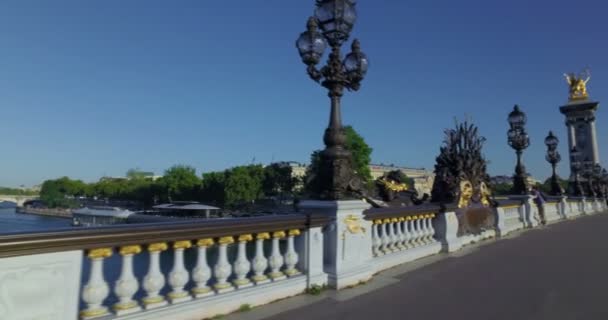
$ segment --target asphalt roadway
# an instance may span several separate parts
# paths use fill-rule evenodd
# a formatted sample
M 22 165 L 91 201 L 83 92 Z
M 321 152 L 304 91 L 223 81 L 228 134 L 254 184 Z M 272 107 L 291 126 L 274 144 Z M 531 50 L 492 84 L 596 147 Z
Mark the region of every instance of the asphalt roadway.
M 499 240 L 486 242 L 449 255 L 445 254 L 431 257 L 377 274 L 368 284 L 340 291 L 329 290 L 318 296 L 303 295 L 256 308 L 248 312 L 230 315 L 227 319 L 247 320 L 252 319 L 285 320 L 334 319 L 354 320 L 413 319 L 475 319 L 484 320 L 507 319 L 529 319 L 608 320 L 608 214 L 598 214 L 515 234 Z

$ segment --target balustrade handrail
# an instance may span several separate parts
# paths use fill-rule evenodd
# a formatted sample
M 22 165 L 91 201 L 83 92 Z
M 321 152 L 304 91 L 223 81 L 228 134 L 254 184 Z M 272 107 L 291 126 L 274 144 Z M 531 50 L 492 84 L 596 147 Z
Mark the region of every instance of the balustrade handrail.
M 402 207 L 372 208 L 364 211 L 365 219 L 368 220 L 386 219 L 388 218 L 403 217 L 414 216 L 424 214 L 438 214 L 443 212 L 446 210 L 455 209 L 455 203 L 452 209 L 452 205 L 448 205 L 446 209 L 442 209 L 442 207 L 438 204 L 423 204 L 425 205 Z
M 318 214 L 305 214 L 297 213 L 287 215 L 221 219 L 212 219 L 200 221 L 132 224 L 76 229 L 58 229 L 53 231 L 20 233 L 0 235 L 0 258 L 54 252 L 89 249 L 104 247 L 115 247 L 129 245 L 139 245 L 160 242 L 219 237 L 294 229 L 306 229 L 314 227 L 323 227 L 331 221 L 327 216 Z

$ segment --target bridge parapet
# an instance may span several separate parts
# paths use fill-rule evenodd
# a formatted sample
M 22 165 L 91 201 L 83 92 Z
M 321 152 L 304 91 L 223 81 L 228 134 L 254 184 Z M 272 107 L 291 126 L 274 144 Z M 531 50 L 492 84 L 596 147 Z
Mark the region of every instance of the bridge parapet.
M 383 209 L 369 209 L 363 201 L 305 202 L 309 214 L 209 220 L 196 222 L 160 223 L 62 230 L 50 232 L 0 235 L 0 286 L 9 297 L 4 302 L 7 319 L 37 319 L 43 317 L 54 319 L 200 319 L 234 311 L 243 305 L 255 306 L 301 293 L 308 288 L 328 284 L 338 289 L 370 279 L 376 272 L 430 255 L 455 251 L 470 243 L 493 237 L 500 237 L 518 229 L 533 228 L 539 224 L 539 211 L 531 198 L 518 196 L 508 200 L 502 200 L 490 211 L 496 223 L 474 234 L 460 230 L 461 212 L 453 206 L 426 205 L 415 207 Z M 604 212 L 608 209 L 606 199 L 561 198 L 549 199 L 545 205 L 545 214 L 548 222 L 558 222 L 578 216 Z

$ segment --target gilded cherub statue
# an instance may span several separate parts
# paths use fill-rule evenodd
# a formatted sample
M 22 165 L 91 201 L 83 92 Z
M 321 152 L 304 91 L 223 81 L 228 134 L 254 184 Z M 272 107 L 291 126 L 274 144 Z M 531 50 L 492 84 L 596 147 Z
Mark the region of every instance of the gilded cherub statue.
M 575 73 L 564 74 L 569 86 L 569 100 L 572 101 L 580 100 L 584 100 L 588 98 L 588 94 L 586 89 L 586 85 L 590 78 L 589 72 L 590 71 L 586 70 L 577 76 Z

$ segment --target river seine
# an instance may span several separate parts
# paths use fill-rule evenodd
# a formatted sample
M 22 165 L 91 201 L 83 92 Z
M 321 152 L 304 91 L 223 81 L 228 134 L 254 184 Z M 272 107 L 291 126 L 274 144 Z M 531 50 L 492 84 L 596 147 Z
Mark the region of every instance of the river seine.
M 15 208 L 0 208 L 0 234 L 25 232 L 40 231 L 68 228 L 71 226 L 71 219 L 51 217 L 27 214 L 17 213 Z

